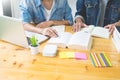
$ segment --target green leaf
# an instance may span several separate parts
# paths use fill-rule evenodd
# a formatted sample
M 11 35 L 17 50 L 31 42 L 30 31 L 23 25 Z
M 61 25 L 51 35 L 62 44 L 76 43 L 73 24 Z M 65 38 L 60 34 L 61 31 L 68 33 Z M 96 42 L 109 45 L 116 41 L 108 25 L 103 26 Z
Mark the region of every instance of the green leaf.
M 31 46 L 35 46 L 34 47 L 38 45 L 37 42 L 37 40 L 35 36 L 31 36 L 33 37 L 30 37 L 30 42 Z

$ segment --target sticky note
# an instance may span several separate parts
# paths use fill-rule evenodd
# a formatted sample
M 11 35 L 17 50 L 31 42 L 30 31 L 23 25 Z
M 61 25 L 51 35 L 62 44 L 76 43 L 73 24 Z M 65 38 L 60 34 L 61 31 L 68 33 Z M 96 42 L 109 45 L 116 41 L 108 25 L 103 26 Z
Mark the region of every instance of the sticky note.
M 83 60 L 87 60 L 87 57 L 85 53 L 75 52 L 75 58 L 78 59 Z
M 60 58 L 67 58 L 67 53 L 65 52 L 60 52 L 59 55 Z
M 74 58 L 75 57 L 74 52 L 67 52 L 67 58 Z

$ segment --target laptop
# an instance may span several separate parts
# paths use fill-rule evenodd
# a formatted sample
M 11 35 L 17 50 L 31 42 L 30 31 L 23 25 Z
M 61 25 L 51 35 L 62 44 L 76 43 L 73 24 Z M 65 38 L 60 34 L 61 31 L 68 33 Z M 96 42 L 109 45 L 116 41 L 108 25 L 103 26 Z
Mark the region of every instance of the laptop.
M 40 34 L 29 32 L 26 33 L 26 31 L 24 31 L 23 25 L 21 20 L 19 19 L 14 18 L 5 16 L 0 16 L 0 39 L 11 43 L 16 45 L 21 46 L 25 48 L 29 48 L 29 40 L 28 39 L 30 38 L 27 38 L 33 35 L 37 35 L 38 43 L 40 43 L 46 40 L 47 38 L 48 40 L 48 37 L 41 34 Z

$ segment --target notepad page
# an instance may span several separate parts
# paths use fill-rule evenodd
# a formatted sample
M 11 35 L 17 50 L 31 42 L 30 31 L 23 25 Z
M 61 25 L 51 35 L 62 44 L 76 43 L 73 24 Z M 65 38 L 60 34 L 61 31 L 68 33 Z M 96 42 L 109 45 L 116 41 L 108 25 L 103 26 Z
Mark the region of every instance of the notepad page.
M 108 29 L 106 29 L 102 27 L 98 27 L 96 26 L 92 32 L 91 35 L 94 36 L 104 38 L 108 39 L 110 34 Z
M 68 48 L 73 49 L 77 49 L 82 50 L 80 49 L 89 50 L 89 46 L 91 49 L 91 45 L 90 45 L 92 41 L 91 40 L 91 35 L 88 33 L 78 32 L 74 34 L 73 33 L 72 37 L 69 42 L 68 47 Z
M 72 34 L 68 32 L 63 32 L 65 33 L 60 34 L 58 37 L 54 38 L 53 37 L 48 40 L 47 44 L 54 44 L 58 46 L 59 47 L 65 48 L 69 41 L 72 35 Z
M 58 34 L 58 35 L 65 32 L 65 25 L 59 25 L 55 26 L 52 26 L 52 28 L 56 30 Z
M 90 25 L 86 27 L 81 29 L 81 32 L 90 33 L 92 32 L 95 26 L 94 25 Z
M 28 31 L 25 31 L 25 33 L 27 37 L 36 36 L 36 37 L 38 41 L 38 43 L 40 43 L 48 39 L 48 37 L 44 35 L 32 32 Z

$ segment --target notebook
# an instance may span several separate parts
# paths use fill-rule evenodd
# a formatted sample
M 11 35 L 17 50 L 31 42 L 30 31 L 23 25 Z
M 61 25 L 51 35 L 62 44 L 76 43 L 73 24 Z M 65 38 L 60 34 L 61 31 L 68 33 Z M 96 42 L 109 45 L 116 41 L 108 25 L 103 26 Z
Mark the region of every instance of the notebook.
M 48 44 L 52 44 L 57 45 L 57 46 L 62 48 L 66 48 L 66 47 L 70 49 L 83 50 L 90 50 L 91 48 L 92 42 L 92 38 L 90 34 L 89 33 L 77 32 L 73 34 L 72 34 L 68 32 L 65 32 L 63 33 L 57 37 L 55 38 L 50 38 L 47 43 Z
M 84 28 L 81 29 L 82 32 L 88 33 L 92 34 L 90 35 L 93 36 L 101 38 L 109 39 L 110 34 L 108 29 L 98 26 L 90 25 L 88 27 Z

